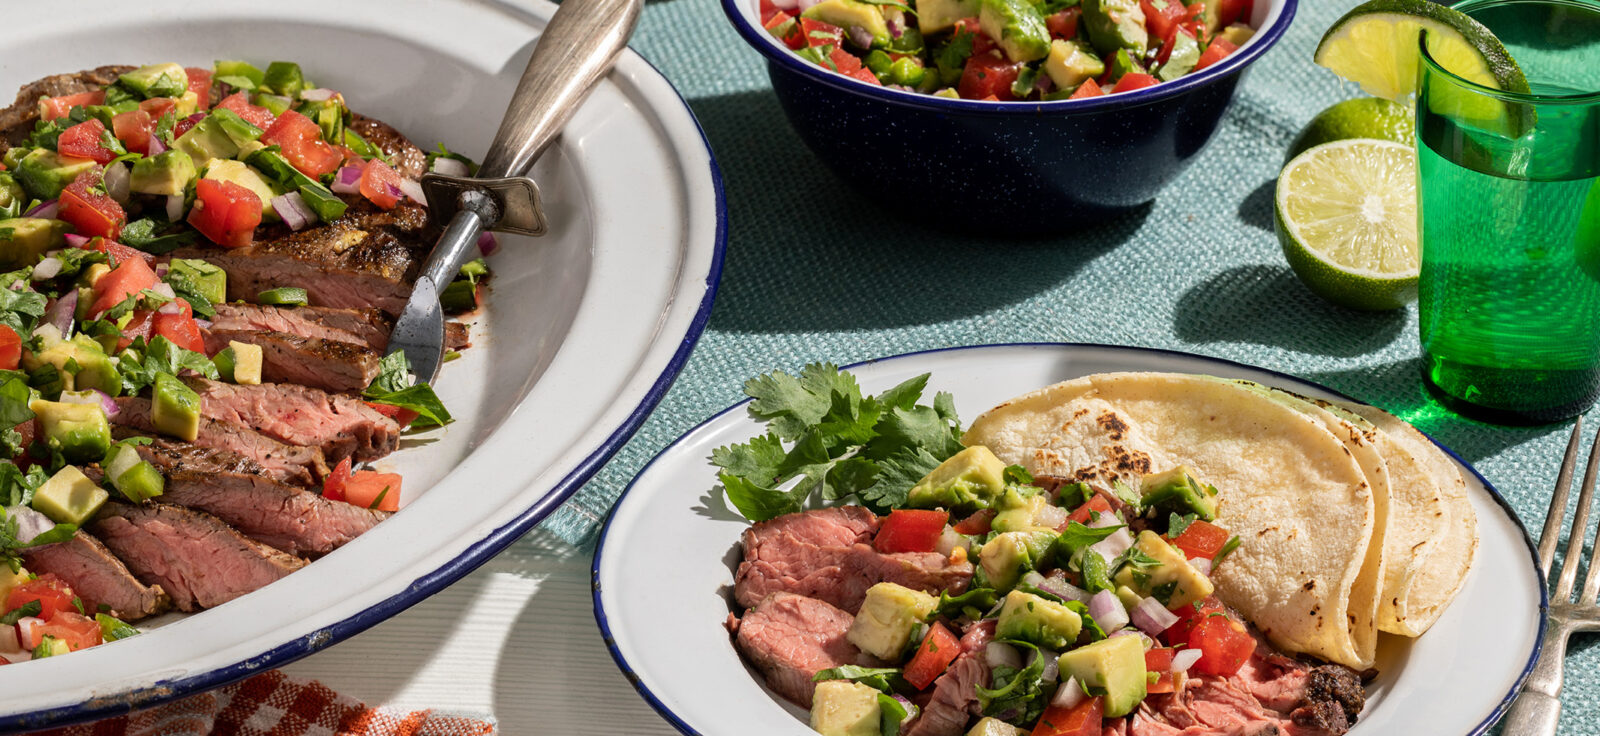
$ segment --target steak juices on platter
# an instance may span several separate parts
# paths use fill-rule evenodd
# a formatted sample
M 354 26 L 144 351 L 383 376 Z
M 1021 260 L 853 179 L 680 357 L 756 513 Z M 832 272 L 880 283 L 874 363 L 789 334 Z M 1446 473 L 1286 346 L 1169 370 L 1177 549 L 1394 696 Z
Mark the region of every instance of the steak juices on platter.
M 102 67 L 33 81 L 0 118 L 0 341 L 0 664 L 58 655 L 139 633 L 129 623 L 171 610 L 192 611 L 219 605 L 281 578 L 360 535 L 399 508 L 401 476 L 356 467 L 394 453 L 405 430 L 446 425 L 451 417 L 428 385 L 411 383 L 403 353 L 385 357 L 390 331 L 433 240 L 417 179 L 427 170 L 469 174 L 472 162 L 443 148 L 426 154 L 390 126 L 350 111 L 342 94 L 310 84 L 296 64 L 220 61 L 208 69 L 165 64 Z M 475 311 L 487 268 L 477 260 L 442 295 L 448 311 Z M 451 322 L 447 340 L 454 351 L 468 347 L 467 325 Z
M 769 421 L 770 434 L 712 453 L 730 503 L 756 523 L 742 536 L 728 623 L 736 647 L 774 693 L 810 710 L 810 726 L 825 736 L 895 734 L 918 736 L 1254 732 L 1342 735 L 1359 720 L 1380 634 L 1420 637 L 1435 623 L 1461 587 L 1476 554 L 1477 522 L 1458 470 L 1444 453 L 1408 424 L 1376 408 L 1314 400 L 1244 381 L 1171 373 L 1099 373 L 1041 389 L 992 408 L 963 432 L 948 395 L 917 405 L 926 374 L 876 396 L 861 396 L 849 374 L 814 364 L 797 379 L 776 372 L 747 383 L 753 417 Z M 819 490 L 825 504 L 804 511 L 807 498 Z

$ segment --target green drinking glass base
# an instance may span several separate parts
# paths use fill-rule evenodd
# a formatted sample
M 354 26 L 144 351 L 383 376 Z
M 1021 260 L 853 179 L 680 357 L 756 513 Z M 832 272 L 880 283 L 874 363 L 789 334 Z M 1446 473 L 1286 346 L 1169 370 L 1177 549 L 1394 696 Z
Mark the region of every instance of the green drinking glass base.
M 1560 422 L 1583 413 L 1600 398 L 1600 385 L 1592 380 L 1585 381 L 1577 392 L 1564 392 L 1570 399 L 1549 396 L 1549 384 L 1539 385 L 1552 380 L 1551 376 L 1543 375 L 1531 383 L 1525 375 L 1519 381 L 1500 372 L 1480 367 L 1469 373 L 1460 366 L 1424 354 L 1421 369 L 1422 383 L 1432 398 L 1447 409 L 1466 418 L 1499 425 L 1534 426 Z M 1488 379 L 1499 384 L 1499 390 L 1486 394 L 1479 391 L 1472 380 L 1474 372 L 1480 380 Z M 1534 405 L 1508 406 L 1507 395 L 1538 403 Z M 1460 389 L 1455 390 L 1436 379 L 1436 374 L 1442 374 Z

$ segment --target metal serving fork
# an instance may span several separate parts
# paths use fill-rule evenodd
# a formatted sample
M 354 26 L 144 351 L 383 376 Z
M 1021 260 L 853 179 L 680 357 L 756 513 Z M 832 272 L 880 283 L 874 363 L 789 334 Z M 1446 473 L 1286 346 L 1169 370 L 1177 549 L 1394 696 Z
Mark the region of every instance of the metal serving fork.
M 1597 436 L 1589 457 L 1578 504 L 1558 582 L 1550 598 L 1549 621 L 1542 652 L 1527 680 L 1522 694 L 1503 719 L 1504 736 L 1552 736 L 1556 734 L 1561 707 L 1559 696 L 1563 680 L 1563 667 L 1569 636 L 1575 631 L 1600 631 L 1600 605 L 1596 602 L 1600 587 L 1600 559 L 1591 554 L 1582 591 L 1575 602 L 1572 596 L 1585 538 L 1600 458 L 1600 435 Z M 1565 513 L 1572 477 L 1580 447 L 1581 417 L 1575 424 L 1558 477 L 1539 545 L 1540 571 L 1548 578 Z

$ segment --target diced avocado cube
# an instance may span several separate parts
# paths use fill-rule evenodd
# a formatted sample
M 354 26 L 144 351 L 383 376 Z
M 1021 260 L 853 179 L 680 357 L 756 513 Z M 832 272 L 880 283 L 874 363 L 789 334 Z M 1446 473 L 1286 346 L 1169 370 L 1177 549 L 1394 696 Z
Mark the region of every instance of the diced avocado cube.
M 129 184 L 131 191 L 146 194 L 166 196 L 184 195 L 186 186 L 196 177 L 196 168 L 191 157 L 182 150 L 170 149 L 154 156 L 140 159 L 133 163 Z
M 9 565 L 0 565 L 0 602 L 9 597 L 10 591 L 19 585 L 30 580 L 32 576 L 24 569 L 12 570 Z
M 152 423 L 158 431 L 192 442 L 196 439 L 198 432 L 201 398 L 191 389 L 171 374 L 161 373 L 156 376 L 152 401 Z
M 107 642 L 123 639 L 140 633 L 137 629 L 122 621 L 105 613 L 95 613 L 95 620 L 100 625 L 103 640 Z
M 184 67 L 175 63 L 163 63 L 161 64 L 147 65 L 121 75 L 118 79 L 122 86 L 137 93 L 146 98 L 157 97 L 179 97 L 188 90 L 188 77 Z
M 879 736 L 881 715 L 878 697 L 880 691 L 864 684 L 843 680 L 829 680 L 816 684 L 813 694 L 813 703 L 810 715 L 810 727 L 823 736 Z
M 109 494 L 74 465 L 66 465 L 37 489 L 31 503 L 33 508 L 59 523 L 81 525 L 98 510 L 109 498 Z
M 10 270 L 36 263 L 41 255 L 47 251 L 59 248 L 64 244 L 64 236 L 69 226 L 61 220 L 34 218 L 0 219 L 0 264 L 0 268 Z
M 16 179 L 32 197 L 44 200 L 57 199 L 65 188 L 83 173 L 92 170 L 97 164 L 91 159 L 81 159 L 62 156 L 56 152 L 41 148 L 33 150 L 21 159 L 15 167 Z
M 1126 585 L 1119 585 L 1114 592 L 1120 602 L 1123 604 L 1124 608 L 1130 611 L 1140 605 L 1144 597 Z
M 1081 43 L 1074 41 L 1054 40 L 1051 44 L 1050 52 L 1044 64 L 1044 69 L 1058 90 L 1073 90 L 1086 80 L 1100 77 L 1105 71 L 1105 64 L 1098 55 Z
M 1115 577 L 1116 585 L 1126 586 L 1141 595 L 1154 597 L 1170 609 L 1179 609 L 1214 593 L 1212 581 L 1189 564 L 1183 552 L 1153 532 L 1147 530 L 1141 532 L 1135 542 L 1135 548 L 1157 562 L 1154 567 L 1139 568 L 1127 564 Z
M 68 462 L 81 463 L 98 461 L 104 457 L 111 444 L 110 427 L 104 412 L 98 404 L 68 403 L 37 399 L 30 402 L 29 407 L 38 418 L 42 436 L 50 447 L 58 450 Z
M 1000 591 L 1006 591 L 1014 587 L 1025 571 L 1035 568 L 1049 552 L 1057 536 L 1054 532 L 1006 532 L 997 535 L 984 544 L 979 552 L 979 571 L 983 577 L 984 586 Z
M 1162 81 L 1171 81 L 1179 78 L 1191 72 L 1197 64 L 1201 53 L 1200 47 L 1197 41 L 1186 32 L 1180 31 L 1174 35 L 1174 46 L 1166 62 L 1160 66 L 1155 75 Z
M 937 606 L 937 600 L 934 596 L 893 583 L 881 582 L 868 589 L 864 601 L 847 634 L 847 638 L 860 650 L 885 660 L 898 661 L 907 648 L 912 645 L 911 638 L 923 621 Z
M 226 272 L 219 267 L 201 259 L 191 259 L 175 258 L 170 261 L 166 279 L 169 283 L 186 282 L 201 296 L 214 303 L 226 301 Z
M 222 127 L 215 114 L 201 120 L 174 142 L 174 148 L 187 154 L 196 166 L 203 167 L 215 159 L 232 159 L 238 154 L 238 146 Z
M 263 351 L 262 346 L 236 341 L 230 341 L 229 349 L 233 351 L 234 361 L 232 375 L 233 382 L 242 385 L 260 385 L 262 377 Z
M 47 635 L 42 637 L 41 642 L 32 652 L 32 658 L 37 659 L 68 654 L 71 650 L 69 645 L 63 640 Z
M 22 187 L 9 172 L 0 171 L 0 219 L 19 217 L 23 212 L 28 200 L 27 194 Z
M 271 94 L 259 93 L 253 97 L 253 104 L 263 107 L 276 116 L 281 115 L 292 107 L 293 101 L 286 97 Z
M 31 371 L 47 364 L 55 366 L 62 373 L 64 387 L 69 390 L 97 389 L 113 396 L 121 392 L 122 384 L 120 375 L 100 344 L 87 335 L 79 334 L 68 340 L 59 340 L 41 343 L 40 349 L 29 355 L 24 355 L 23 366 Z M 76 370 L 70 369 L 73 364 L 77 366 Z
M 1060 655 L 1058 662 L 1060 675 L 1075 677 L 1089 694 L 1104 695 L 1104 717 L 1117 718 L 1131 713 L 1146 696 L 1146 674 L 1143 643 L 1139 636 L 1121 636 L 1098 641 Z
M 295 98 L 307 87 L 300 67 L 296 63 L 275 61 L 270 63 L 264 74 L 261 86 L 277 94 Z
M 1082 6 L 1084 29 L 1095 49 L 1103 56 L 1110 56 L 1121 48 L 1142 56 L 1149 46 L 1149 35 L 1145 27 L 1146 19 L 1138 0 L 1083 0 Z
M 263 133 L 262 129 L 247 121 L 231 110 L 220 108 L 212 111 L 208 117 L 214 119 L 216 124 L 229 138 L 238 147 L 242 147 L 248 143 L 257 141 Z
M 265 74 L 262 70 L 247 62 L 234 60 L 219 60 L 214 63 L 213 69 L 216 80 L 233 86 L 248 89 L 254 89 L 262 85 L 265 80 Z
M 77 282 L 82 287 L 89 287 L 90 289 L 98 283 L 101 278 L 110 273 L 111 269 L 109 265 L 104 263 L 94 263 L 80 273 Z
M 1203 6 L 1202 14 L 1198 17 L 1203 20 L 1208 34 L 1216 34 L 1221 28 L 1220 16 L 1222 0 L 1198 0 Z
M 964 736 L 1026 736 L 1026 732 L 1012 725 L 993 717 L 985 717 L 979 720 Z
M 1186 466 L 1181 465 L 1173 469 L 1159 474 L 1146 476 L 1142 479 L 1141 490 L 1142 505 L 1148 508 L 1155 508 L 1172 511 L 1181 514 L 1195 514 L 1207 521 L 1215 521 L 1217 490 L 1197 479 L 1193 470 Z
M 190 91 L 177 98 L 173 113 L 177 117 L 182 118 L 190 116 L 199 111 L 199 97 L 197 93 Z
M 917 0 L 913 3 L 917 12 L 917 19 L 920 32 L 925 35 L 942 32 L 951 29 L 958 20 L 979 14 L 980 0 Z
M 1256 31 L 1248 25 L 1241 23 L 1233 23 L 1220 31 L 1220 36 L 1237 46 L 1242 46 L 1254 36 Z
M 872 47 L 879 48 L 888 46 L 891 40 L 886 20 L 879 6 L 855 0 L 824 0 L 807 9 L 801 14 L 804 17 L 838 26 L 845 29 L 858 28 L 866 30 L 872 37 Z M 845 36 L 847 40 L 852 36 L 847 32 Z
M 203 178 L 215 180 L 230 181 L 251 190 L 261 200 L 263 215 L 274 218 L 278 217 L 270 200 L 278 195 L 274 188 L 255 170 L 241 161 L 229 160 L 215 160 L 208 166 Z
M 908 505 L 913 508 L 943 507 L 964 514 L 988 507 L 1005 491 L 1004 472 L 1005 464 L 986 447 L 980 445 L 967 448 L 944 461 L 914 486 L 909 493 Z
M 1012 590 L 1006 597 L 999 614 L 995 638 L 1021 640 L 1054 650 L 1061 650 L 1076 641 L 1082 627 L 1081 617 L 1066 606 L 1033 594 Z
M 979 20 L 982 31 L 997 43 L 1008 59 L 1015 62 L 1029 62 L 1046 57 L 1050 51 L 1051 39 L 1042 14 L 1030 0 L 980 0 Z
M 1050 503 L 1043 492 L 1024 496 L 1014 488 L 1007 490 L 1001 497 L 997 506 L 1000 510 L 991 523 L 991 528 L 997 532 L 1008 532 L 1021 531 L 1025 532 L 1038 531 L 1054 532 L 1054 529 L 1036 526 L 1035 519 L 1040 510 Z

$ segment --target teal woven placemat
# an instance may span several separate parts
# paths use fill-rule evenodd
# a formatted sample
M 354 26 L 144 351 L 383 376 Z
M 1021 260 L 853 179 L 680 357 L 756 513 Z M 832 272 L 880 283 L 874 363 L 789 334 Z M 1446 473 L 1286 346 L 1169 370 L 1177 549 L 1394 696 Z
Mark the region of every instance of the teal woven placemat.
M 1165 348 L 1238 360 L 1311 379 L 1406 416 L 1471 462 L 1505 494 L 1530 529 L 1541 524 L 1568 428 L 1507 429 L 1458 419 L 1429 404 L 1420 385 L 1415 308 L 1387 314 L 1360 314 L 1330 306 L 1308 292 L 1286 266 L 1271 226 L 1272 189 L 1287 145 L 1314 113 L 1356 91 L 1310 61 L 1319 35 L 1353 2 L 1302 0 L 1300 14 L 1282 43 L 1253 66 L 1220 131 L 1208 150 L 1149 207 L 1111 223 L 1050 241 L 986 240 L 943 233 L 936 218 L 917 228 L 885 212 L 896 203 L 864 200 L 825 170 L 791 131 L 768 85 L 764 62 L 732 31 L 715 0 L 650 1 L 632 45 L 677 85 L 705 129 L 725 178 L 731 224 L 725 269 L 710 325 L 677 383 L 634 439 L 544 527 L 576 544 L 590 544 L 608 510 L 635 473 L 678 435 L 741 398 L 742 381 L 760 372 L 822 360 L 842 364 L 904 352 L 949 346 L 1024 341 L 1092 342 Z M 1563 733 L 1600 735 L 1600 639 L 1581 637 L 1570 660 Z

